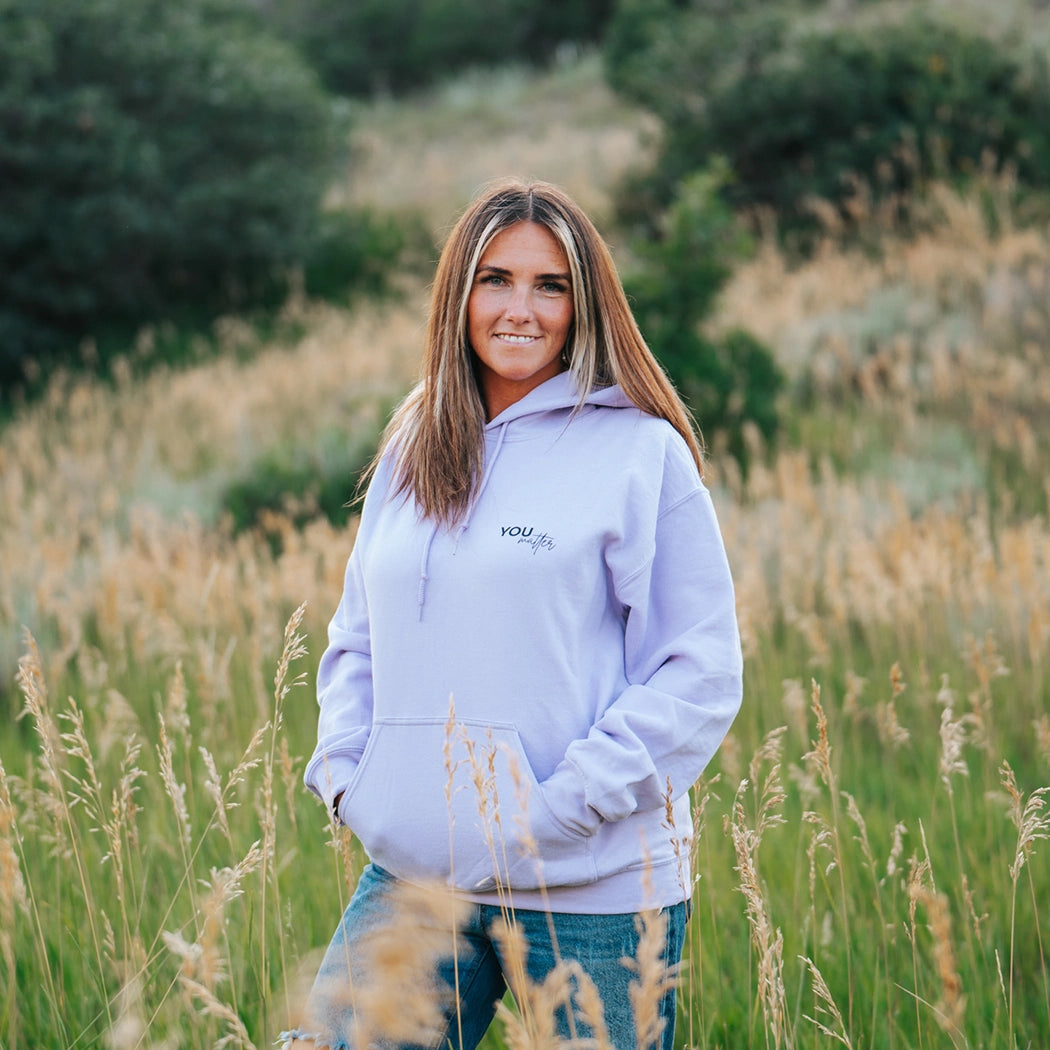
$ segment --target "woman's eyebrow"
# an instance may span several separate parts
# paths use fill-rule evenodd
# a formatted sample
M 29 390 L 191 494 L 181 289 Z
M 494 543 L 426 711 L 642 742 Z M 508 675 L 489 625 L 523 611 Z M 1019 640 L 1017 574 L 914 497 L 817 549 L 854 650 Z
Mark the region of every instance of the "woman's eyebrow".
M 503 276 L 508 276 L 512 275 L 512 271 L 506 268 L 492 264 L 485 264 L 478 267 L 476 272 L 491 272 Z M 556 279 L 558 280 L 569 281 L 571 277 L 570 273 L 553 273 L 540 273 L 535 275 L 535 279 L 546 280 Z

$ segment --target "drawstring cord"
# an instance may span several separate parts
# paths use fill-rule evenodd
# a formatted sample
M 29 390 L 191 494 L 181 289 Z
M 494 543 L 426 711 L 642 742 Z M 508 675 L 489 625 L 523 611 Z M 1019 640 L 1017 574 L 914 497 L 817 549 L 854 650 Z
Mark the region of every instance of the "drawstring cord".
M 463 520 L 456 528 L 453 550 L 454 555 L 460 539 L 468 527 L 474 510 L 487 484 L 500 452 L 509 423 L 509 420 L 500 426 L 497 432 L 494 449 L 488 457 L 478 490 L 467 511 Z M 429 559 L 432 546 L 439 527 L 434 523 L 425 541 L 421 558 L 420 575 L 417 593 L 418 617 L 422 621 L 426 595 L 426 585 L 429 579 Z

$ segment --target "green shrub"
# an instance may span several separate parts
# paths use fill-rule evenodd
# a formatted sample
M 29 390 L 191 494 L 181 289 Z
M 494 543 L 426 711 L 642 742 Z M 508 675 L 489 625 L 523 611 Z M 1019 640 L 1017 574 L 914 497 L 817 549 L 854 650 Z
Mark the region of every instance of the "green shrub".
M 405 270 L 421 273 L 428 272 L 435 249 L 432 238 L 422 218 L 417 215 L 396 216 L 363 209 L 352 211 L 325 211 L 320 218 L 317 233 L 306 254 L 303 269 L 305 291 L 309 296 L 331 300 L 345 299 L 349 293 L 382 296 L 391 290 L 393 276 Z
M 279 530 L 270 526 L 266 517 L 272 514 L 298 528 L 315 518 L 322 517 L 339 526 L 348 521 L 356 494 L 358 479 L 370 462 L 378 446 L 385 412 L 376 421 L 361 424 L 351 432 L 327 431 L 316 436 L 309 446 L 279 445 L 267 451 L 242 474 L 227 486 L 222 496 L 221 509 L 229 515 L 235 532 L 258 528 L 269 534 L 274 545 L 279 544 Z
M 466 67 L 497 65 L 512 61 L 549 61 L 561 42 L 587 42 L 599 39 L 613 6 L 613 0 L 565 0 L 557 4 L 538 4 L 530 0 L 354 0 L 276 0 L 269 8 L 272 20 L 290 40 L 294 40 L 331 90 L 356 97 L 385 92 L 400 93 L 439 81 Z
M 963 178 L 989 162 L 1015 165 L 1020 183 L 1037 188 L 1050 185 L 1050 83 L 1044 61 L 1025 62 L 1003 44 L 961 31 L 925 13 L 894 24 L 806 32 L 794 40 L 782 8 L 768 13 L 746 4 L 741 13 L 715 18 L 700 3 L 644 30 L 616 24 L 610 29 L 609 79 L 618 89 L 650 107 L 663 119 L 667 135 L 655 172 L 636 181 L 625 195 L 624 214 L 637 216 L 670 199 L 679 180 L 717 154 L 727 157 L 736 177 L 727 191 L 734 206 L 771 206 L 786 225 L 806 220 L 808 199 L 818 198 L 841 206 L 845 218 L 859 178 L 876 199 L 904 200 L 930 177 Z
M 706 435 L 723 437 L 729 452 L 746 469 L 749 459 L 745 434 L 748 423 L 756 427 L 767 443 L 775 438 L 779 425 L 776 400 L 784 380 L 769 349 L 745 331 L 733 331 L 718 342 L 702 334 L 701 323 L 708 314 L 732 267 L 747 245 L 738 223 L 720 195 L 729 176 L 724 165 L 717 163 L 681 182 L 675 203 L 664 216 L 659 238 L 640 243 L 637 250 L 646 267 L 626 281 L 632 306 L 648 342 L 695 413 Z
M 301 261 L 311 239 L 320 194 L 326 182 L 334 139 L 332 109 L 314 75 L 290 49 L 270 37 L 242 8 L 210 0 L 171 4 L 156 0 L 0 0 L 0 170 L 5 216 L 0 232 L 0 384 L 17 382 L 28 360 L 72 354 L 80 337 L 108 324 L 135 324 L 193 307 L 214 310 L 242 307 L 274 293 L 288 267 Z

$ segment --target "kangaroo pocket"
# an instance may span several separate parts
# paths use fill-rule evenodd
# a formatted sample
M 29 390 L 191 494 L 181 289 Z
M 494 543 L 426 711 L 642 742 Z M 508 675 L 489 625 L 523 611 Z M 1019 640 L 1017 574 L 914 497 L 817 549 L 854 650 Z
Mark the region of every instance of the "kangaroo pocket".
M 637 811 L 621 821 L 603 823 L 595 837 L 594 848 L 598 878 L 605 878 L 629 870 L 655 869 L 667 865 L 675 865 L 677 877 L 686 888 L 690 878 L 690 855 L 692 847 L 692 826 L 686 802 L 685 807 L 676 807 L 675 821 L 677 826 L 668 826 L 665 810 Z
M 588 883 L 597 878 L 589 837 L 581 836 L 561 823 L 550 809 L 526 757 L 517 731 L 513 726 L 421 719 L 384 719 L 375 723 L 360 764 L 340 803 L 340 818 L 351 828 L 375 863 L 403 878 L 436 878 L 466 890 L 488 889 L 500 885 L 522 889 Z

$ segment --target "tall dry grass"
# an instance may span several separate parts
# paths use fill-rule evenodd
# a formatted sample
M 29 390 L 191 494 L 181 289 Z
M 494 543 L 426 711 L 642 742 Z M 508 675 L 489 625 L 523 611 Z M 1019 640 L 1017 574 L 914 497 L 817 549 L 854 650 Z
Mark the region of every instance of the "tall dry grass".
M 620 101 L 603 80 L 600 54 L 588 51 L 573 61 L 558 63 L 543 78 L 513 64 L 501 70 L 480 70 L 457 77 L 408 106 L 392 100 L 369 105 L 356 112 L 350 143 L 354 164 L 331 189 L 331 204 L 388 209 L 410 208 L 422 214 L 440 239 L 483 182 L 508 175 L 551 180 L 564 187 L 602 225 L 611 214 L 615 179 L 626 169 L 643 165 L 651 158 L 658 123 L 649 115 Z
M 745 709 L 694 797 L 698 836 L 681 844 L 693 853 L 695 909 L 680 984 L 680 1043 L 696 1047 L 1024 1047 L 1041 1045 L 1050 1026 L 1050 985 L 1044 945 L 1050 755 L 1050 538 L 1046 510 L 1050 458 L 1044 426 L 1050 240 L 1013 220 L 1004 195 L 994 224 L 972 199 L 942 192 L 925 234 L 911 242 L 887 233 L 880 257 L 829 247 L 804 266 L 791 265 L 769 245 L 730 284 L 717 323 L 739 322 L 768 339 L 792 377 L 788 440 L 744 479 L 714 451 L 709 472 L 734 570 L 747 660 Z M 293 344 L 253 346 L 234 320 L 223 331 L 236 356 L 112 385 L 57 375 L 42 402 L 20 409 L 0 434 L 0 845 L 0 1045 L 6 1047 L 265 1046 L 293 1020 L 297 1002 L 360 871 L 361 855 L 346 833 L 325 832 L 324 816 L 299 783 L 316 725 L 310 684 L 354 532 L 316 520 L 300 531 L 278 513 L 268 524 L 281 538 L 235 532 L 219 511 L 222 487 L 270 447 L 327 432 L 354 434 L 412 379 L 423 318 L 421 297 L 410 292 L 402 305 L 347 315 L 295 303 L 306 334 Z M 505 1008 L 486 1046 L 534 1046 L 552 1038 L 541 1009 Z M 601 1017 L 584 987 L 575 1005 L 584 1017 Z M 518 984 L 520 1003 L 542 1003 L 545 992 Z

